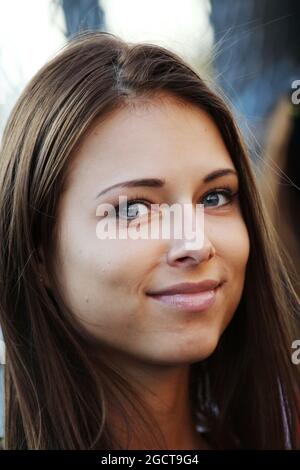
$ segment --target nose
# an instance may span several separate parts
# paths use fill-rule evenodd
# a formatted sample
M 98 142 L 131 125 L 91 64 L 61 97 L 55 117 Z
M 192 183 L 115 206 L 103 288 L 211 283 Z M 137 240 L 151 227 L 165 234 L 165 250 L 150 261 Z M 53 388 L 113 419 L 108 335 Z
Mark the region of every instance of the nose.
M 209 239 L 204 235 L 204 241 L 202 247 L 197 249 L 192 249 L 188 248 L 187 239 L 178 240 L 174 241 L 167 254 L 167 261 L 170 266 L 176 267 L 180 266 L 187 267 L 193 266 L 198 264 L 201 262 L 209 260 L 215 256 L 216 251 L 213 245 Z
M 180 230 L 180 238 L 172 238 L 167 254 L 167 263 L 171 266 L 191 267 L 200 263 L 201 262 L 209 260 L 215 256 L 216 251 L 204 227 L 204 217 L 203 206 L 198 213 L 199 206 L 195 212 L 195 210 L 189 200 L 189 203 L 183 205 L 183 218 L 178 219 L 179 223 L 188 222 L 190 227 L 193 229 L 193 234 L 197 233 L 196 227 L 199 231 L 198 236 L 201 232 L 202 236 L 196 245 L 194 243 L 190 244 L 189 234 L 184 230 Z M 174 220 L 174 228 L 176 225 L 178 220 Z

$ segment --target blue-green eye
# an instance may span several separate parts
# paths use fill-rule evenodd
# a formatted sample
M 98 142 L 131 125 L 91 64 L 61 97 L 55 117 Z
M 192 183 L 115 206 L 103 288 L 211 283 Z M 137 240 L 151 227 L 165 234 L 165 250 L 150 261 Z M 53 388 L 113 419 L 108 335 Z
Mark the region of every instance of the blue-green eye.
M 115 207 L 115 211 L 117 219 L 122 219 L 128 221 L 143 217 L 151 212 L 151 203 L 148 201 L 136 198 L 136 199 L 127 200 L 127 204 L 117 204 Z M 217 208 L 231 203 L 235 197 L 237 195 L 238 191 L 234 193 L 230 187 L 224 187 L 221 189 L 217 188 L 213 188 L 207 193 L 202 197 L 201 202 L 205 208 Z
M 227 189 L 213 190 L 212 190 L 202 198 L 201 203 L 203 203 L 205 208 L 206 207 L 220 207 L 225 205 L 231 202 L 235 196 L 230 188 Z M 204 203 L 206 199 L 207 203 Z
M 127 204 L 122 205 L 118 205 L 115 207 L 116 213 L 116 217 L 128 220 L 134 220 L 135 218 L 145 216 L 148 212 L 149 210 L 148 205 L 145 201 L 137 200 L 130 200 L 132 201 L 127 201 Z

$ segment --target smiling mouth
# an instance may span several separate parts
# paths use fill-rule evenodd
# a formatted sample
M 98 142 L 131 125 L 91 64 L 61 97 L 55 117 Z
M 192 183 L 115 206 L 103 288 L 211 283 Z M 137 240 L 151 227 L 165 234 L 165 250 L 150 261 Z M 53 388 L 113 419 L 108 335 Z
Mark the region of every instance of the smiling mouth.
M 208 290 L 199 292 L 191 293 L 160 294 L 146 294 L 150 297 L 155 301 L 168 307 L 172 309 L 185 311 L 192 312 L 198 312 L 205 311 L 215 303 L 221 284 L 213 289 Z

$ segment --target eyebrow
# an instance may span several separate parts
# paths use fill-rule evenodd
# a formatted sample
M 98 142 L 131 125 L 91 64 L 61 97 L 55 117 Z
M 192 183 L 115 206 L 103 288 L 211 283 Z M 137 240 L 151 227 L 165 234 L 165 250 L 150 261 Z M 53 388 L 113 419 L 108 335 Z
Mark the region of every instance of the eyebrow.
M 140 179 L 136 179 L 123 182 L 117 183 L 103 190 L 97 194 L 96 199 L 100 196 L 118 187 L 121 188 L 128 188 L 145 187 L 160 188 L 165 185 L 165 180 L 157 178 L 144 178 Z M 209 182 L 217 178 L 230 174 L 237 176 L 237 172 L 235 170 L 228 168 L 218 169 L 210 173 L 203 178 L 203 183 Z

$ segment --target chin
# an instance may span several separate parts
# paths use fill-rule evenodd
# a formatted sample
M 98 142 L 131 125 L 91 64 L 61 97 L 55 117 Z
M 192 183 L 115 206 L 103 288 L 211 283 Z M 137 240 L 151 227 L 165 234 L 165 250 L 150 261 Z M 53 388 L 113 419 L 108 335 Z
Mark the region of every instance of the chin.
M 208 331 L 206 335 L 200 335 L 197 337 L 193 337 L 193 341 L 187 341 L 186 345 L 182 345 L 181 351 L 181 355 L 185 362 L 189 362 L 192 363 L 207 359 L 208 357 L 212 355 L 217 347 L 220 338 L 219 335 Z
M 168 365 L 185 364 L 190 364 L 204 360 L 210 356 L 215 350 L 218 344 L 219 337 L 212 335 L 210 337 L 206 337 L 203 341 L 200 336 L 197 341 L 197 338 L 193 338 L 193 341 L 186 340 L 181 342 L 177 341 L 176 348 L 175 350 L 173 345 L 169 347 L 166 344 L 165 348 L 160 348 L 160 350 L 155 352 L 155 358 L 153 355 L 153 362 L 158 362 L 162 364 Z

